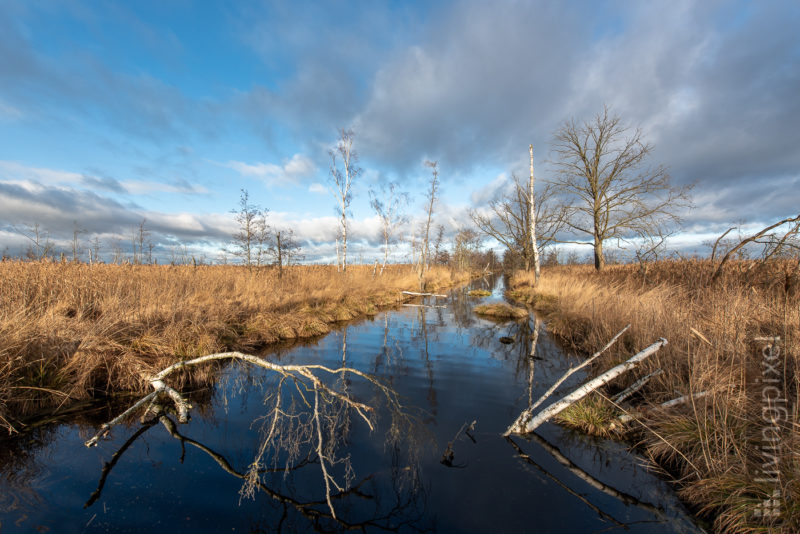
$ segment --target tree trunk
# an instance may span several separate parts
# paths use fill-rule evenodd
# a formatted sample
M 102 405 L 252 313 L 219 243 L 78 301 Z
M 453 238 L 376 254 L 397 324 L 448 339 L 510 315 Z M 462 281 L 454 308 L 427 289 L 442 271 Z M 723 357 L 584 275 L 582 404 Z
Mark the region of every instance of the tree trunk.
M 524 428 L 515 427 L 513 433 L 530 433 L 543 423 L 600 387 L 608 383 L 616 377 L 633 368 L 645 359 L 667 344 L 667 339 L 661 338 L 659 341 L 644 349 L 626 361 L 609 370 L 597 377 L 587 382 L 559 401 L 546 408 L 525 424 Z
M 598 236 L 595 236 L 594 247 L 594 251 L 595 269 L 600 272 L 605 266 L 605 260 L 603 255 L 602 244 L 602 240 L 600 240 Z
M 343 204 L 342 211 L 342 245 L 343 243 L 342 252 L 342 271 L 346 273 L 347 257 L 346 258 L 347 251 L 347 228 L 345 211 L 343 211 L 347 208 Z
M 534 285 L 539 282 L 540 274 L 540 265 L 537 245 L 535 207 L 534 178 L 533 155 L 533 148 L 531 143 L 530 148 L 530 170 L 529 193 L 529 216 L 530 232 L 531 252 L 533 264 L 534 276 Z
M 279 270 L 279 279 L 282 278 L 282 252 L 281 235 L 281 231 L 276 232 L 277 248 L 277 258 Z

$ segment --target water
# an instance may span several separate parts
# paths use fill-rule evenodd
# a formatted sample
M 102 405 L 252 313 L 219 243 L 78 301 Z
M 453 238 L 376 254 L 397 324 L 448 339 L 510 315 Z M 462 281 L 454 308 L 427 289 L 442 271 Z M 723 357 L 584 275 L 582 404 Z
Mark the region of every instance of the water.
M 279 380 L 275 373 L 238 364 L 219 367 L 213 386 L 188 393 L 194 406 L 190 423 L 172 427 L 175 415 L 140 423 L 138 418 L 116 428 L 95 449 L 83 446 L 100 425 L 130 405 L 101 406 L 78 417 L 41 426 L 24 437 L 0 442 L 0 532 L 269 532 L 342 531 L 346 529 L 460 532 L 626 532 L 669 533 L 700 532 L 667 485 L 648 471 L 643 460 L 618 443 L 588 437 L 548 423 L 533 438 L 502 438 L 503 430 L 570 365 L 570 360 L 542 329 L 533 359 L 529 358 L 532 321 L 498 323 L 478 318 L 471 310 L 475 303 L 502 298 L 502 279 L 478 281 L 472 287 L 494 287 L 490 299 L 471 299 L 460 289 L 445 299 L 417 301 L 446 308 L 402 307 L 347 325 L 315 342 L 274 349 L 267 357 L 282 364 L 320 364 L 335 368 L 345 364 L 375 376 L 395 391 L 403 408 L 391 405 L 391 398 L 359 376 L 326 377 L 323 383 L 373 407 L 374 431 L 355 412 L 317 398 L 325 457 L 340 463 L 324 462 L 332 478 L 331 503 L 337 519 L 332 519 L 316 449 L 317 437 L 308 406 L 315 405 L 313 389 L 304 390 L 305 404 L 290 381 L 281 386 L 283 410 L 293 409 L 288 399 L 293 395 L 296 419 L 279 417 L 285 447 L 270 447 L 264 452 L 254 496 L 243 495 L 243 475 L 256 458 L 269 426 Z M 514 339 L 509 345 L 499 342 L 500 336 Z M 473 431 L 462 430 L 475 420 Z

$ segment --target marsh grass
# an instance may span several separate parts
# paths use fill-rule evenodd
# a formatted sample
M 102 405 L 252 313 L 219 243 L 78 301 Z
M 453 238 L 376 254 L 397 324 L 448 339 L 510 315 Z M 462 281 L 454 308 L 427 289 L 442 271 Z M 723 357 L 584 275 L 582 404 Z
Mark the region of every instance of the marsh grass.
M 487 297 L 491 295 L 491 291 L 486 290 L 482 289 L 473 289 L 468 292 L 468 296 L 473 297 Z
M 529 313 L 525 308 L 512 306 L 506 303 L 495 303 L 491 304 L 487 304 L 474 307 L 474 312 L 480 315 L 503 319 L 520 319 L 528 317 Z
M 566 426 L 579 429 L 587 434 L 608 437 L 615 434 L 613 422 L 621 413 L 608 401 L 597 395 L 591 395 L 571 405 L 555 417 L 555 421 Z
M 0 261 L 0 425 L 9 428 L 30 412 L 49 407 L 61 407 L 80 400 L 120 392 L 142 392 L 149 387 L 146 377 L 176 361 L 226 350 L 256 351 L 279 340 L 317 336 L 329 332 L 333 323 L 376 313 L 379 309 L 408 299 L 399 291 L 419 289 L 418 275 L 408 266 L 388 266 L 383 275 L 373 277 L 373 266 L 349 266 L 345 274 L 330 266 L 292 266 L 279 278 L 275 269 L 249 269 L 238 266 L 195 266 L 93 265 L 67 263 Z M 469 275 L 432 266 L 424 281 L 429 291 L 465 282 Z M 213 376 L 213 365 L 199 372 L 183 376 L 183 387 L 199 386 Z
M 629 322 L 633 327 L 595 366 L 598 373 L 661 337 L 667 338 L 670 343 L 633 372 L 614 381 L 606 394 L 622 388 L 660 367 L 665 372 L 649 382 L 638 399 L 645 412 L 630 429 L 630 436 L 640 442 L 645 452 L 678 479 L 681 495 L 701 513 L 713 519 L 716 532 L 800 532 L 800 485 L 798 481 L 800 446 L 798 419 L 800 312 L 797 261 L 779 260 L 768 262 L 742 261 L 731 264 L 721 278 L 711 284 L 714 265 L 706 260 L 652 262 L 645 271 L 634 265 L 609 266 L 599 274 L 590 266 L 561 266 L 546 269 L 536 290 L 528 272 L 514 275 L 510 294 L 531 304 L 547 320 L 549 330 L 573 348 L 591 354 Z M 765 460 L 762 431 L 768 424 L 762 416 L 762 346 L 753 338 L 779 335 L 781 387 L 788 404 L 787 420 L 781 423 L 778 462 L 781 473 L 779 488 L 780 517 L 768 519 L 758 515 L 759 507 L 771 494 L 758 478 Z M 681 395 L 710 390 L 709 396 L 670 410 L 660 410 L 655 405 Z M 595 426 L 596 414 L 588 405 L 576 408 L 570 424 L 586 428 Z

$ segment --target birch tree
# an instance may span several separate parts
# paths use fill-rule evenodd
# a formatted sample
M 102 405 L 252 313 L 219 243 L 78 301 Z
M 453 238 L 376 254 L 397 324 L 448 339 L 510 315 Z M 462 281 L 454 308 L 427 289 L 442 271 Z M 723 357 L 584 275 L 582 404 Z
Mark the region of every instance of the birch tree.
M 354 134 L 352 130 L 341 129 L 335 149 L 329 150 L 329 155 L 331 159 L 331 189 L 337 201 L 336 209 L 340 217 L 340 224 L 342 236 L 342 271 L 346 273 L 347 259 L 347 214 L 352 197 L 351 188 L 353 181 L 361 174 L 362 170 L 358 165 L 358 153 L 353 149 Z
M 429 181 L 429 185 L 426 197 L 427 211 L 427 216 L 424 228 L 423 239 L 421 250 L 421 257 L 419 274 L 420 279 L 428 268 L 429 256 L 429 252 L 430 230 L 435 203 L 438 198 L 438 161 L 426 161 L 425 165 L 431 168 L 431 177 Z
M 534 269 L 534 241 L 531 237 L 532 226 L 537 234 L 535 245 L 537 253 L 554 242 L 557 234 L 563 225 L 563 208 L 558 204 L 554 194 L 554 188 L 547 184 L 534 195 L 534 202 L 530 201 L 530 184 L 525 184 L 517 175 L 512 174 L 511 183 L 488 202 L 488 206 L 471 210 L 470 216 L 480 232 L 506 246 L 508 250 L 523 259 L 526 270 Z M 535 218 L 535 224 L 530 224 L 531 213 Z
M 239 230 L 233 234 L 234 248 L 231 252 L 242 260 L 248 267 L 252 267 L 256 262 L 260 262 L 261 249 L 260 245 L 263 241 L 266 230 L 265 211 L 257 205 L 251 203 L 249 199 L 249 192 L 242 188 L 238 208 L 232 211 Z
M 645 142 L 640 129 L 632 129 L 624 125 L 619 116 L 612 115 L 608 106 L 603 111 L 583 124 L 570 119 L 556 132 L 552 149 L 556 156 L 554 163 L 557 173 L 554 183 L 567 202 L 565 224 L 576 235 L 590 237 L 592 241 L 567 241 L 579 244 L 592 244 L 594 251 L 594 265 L 597 270 L 602 270 L 605 264 L 603 245 L 606 240 L 651 235 L 669 223 L 679 223 L 678 208 L 689 205 L 688 188 L 676 188 L 671 186 L 667 169 L 661 165 L 652 167 L 645 164 L 653 146 Z
M 407 194 L 398 190 L 399 185 L 395 182 L 382 185 L 380 194 L 370 189 L 371 206 L 380 219 L 382 227 L 382 234 L 384 242 L 384 255 L 383 262 L 380 273 L 383 274 L 387 263 L 390 244 L 394 237 L 398 228 L 406 221 L 406 217 L 401 213 L 402 206 L 407 202 Z

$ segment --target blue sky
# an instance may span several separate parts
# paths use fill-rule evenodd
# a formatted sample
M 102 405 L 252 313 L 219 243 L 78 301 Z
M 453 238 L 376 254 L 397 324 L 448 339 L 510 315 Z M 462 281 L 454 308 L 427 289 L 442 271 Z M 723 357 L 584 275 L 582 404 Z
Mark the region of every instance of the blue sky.
M 426 159 L 439 160 L 443 182 L 436 221 L 451 233 L 469 224 L 467 214 L 504 186 L 511 172 L 526 173 L 528 143 L 536 147 L 538 179 L 548 180 L 551 134 L 566 118 L 586 119 L 608 104 L 630 124 L 641 126 L 655 147 L 652 162 L 667 164 L 676 185 L 695 183 L 695 205 L 675 246 L 691 247 L 737 222 L 755 226 L 795 213 L 800 202 L 800 97 L 800 9 L 795 2 L 313 2 L 90 2 L 0 1 L 0 247 L 17 254 L 26 241 L 19 231 L 37 222 L 60 247 L 72 236 L 73 220 L 110 248 L 113 242 L 128 242 L 132 228 L 144 217 L 161 254 L 177 243 L 212 260 L 235 227 L 231 214 L 242 188 L 248 189 L 252 200 L 270 210 L 272 224 L 292 227 L 303 242 L 309 260 L 331 259 L 336 228 L 333 197 L 327 189 L 330 148 L 340 127 L 353 127 L 364 175 L 354 186 L 351 250 L 367 259 L 379 252 L 378 229 L 368 203 L 368 188 L 396 179 L 411 195 L 410 216 L 421 216 Z

